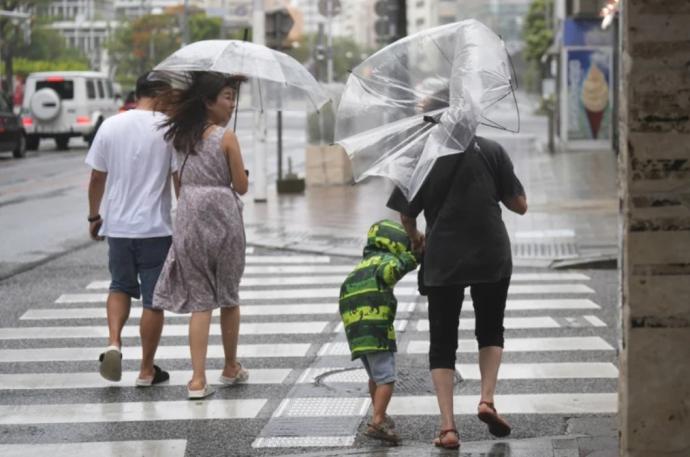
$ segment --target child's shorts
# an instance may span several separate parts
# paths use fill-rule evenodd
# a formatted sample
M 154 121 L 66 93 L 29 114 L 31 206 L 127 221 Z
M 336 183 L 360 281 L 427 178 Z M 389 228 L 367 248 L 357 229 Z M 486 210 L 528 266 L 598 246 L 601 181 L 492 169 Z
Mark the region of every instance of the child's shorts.
M 388 384 L 396 381 L 395 356 L 393 352 L 387 351 L 381 352 L 369 353 L 361 356 L 360 358 L 370 379 L 374 381 L 378 385 Z

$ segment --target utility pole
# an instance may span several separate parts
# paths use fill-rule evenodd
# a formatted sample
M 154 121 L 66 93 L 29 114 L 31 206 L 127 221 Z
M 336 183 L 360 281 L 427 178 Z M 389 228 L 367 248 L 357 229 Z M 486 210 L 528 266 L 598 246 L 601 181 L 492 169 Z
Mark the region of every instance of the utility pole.
M 5 66 L 5 74 L 7 87 L 5 89 L 9 95 L 13 94 L 14 90 L 13 79 L 14 75 L 12 62 L 13 44 L 5 40 L 5 37 L 0 35 L 0 50 L 1 58 L 4 62 Z M 5 18 L 22 21 L 27 21 L 27 25 L 31 27 L 29 22 L 31 17 L 29 13 L 1 10 L 0 11 L 0 20 Z M 4 27 L 7 25 L 4 21 L 0 21 L 0 31 L 4 31 Z
M 255 109 L 254 114 L 253 148 L 254 156 L 254 176 L 253 180 L 254 188 L 254 202 L 267 202 L 267 181 L 266 158 L 266 145 L 267 131 L 265 115 L 263 111 L 263 106 L 259 109 Z M 265 25 L 264 0 L 253 0 L 252 42 L 256 44 L 265 45 Z M 259 96 L 257 87 L 253 92 L 253 96 Z M 252 84 L 260 84 L 258 80 L 254 80 Z
M 182 45 L 184 46 L 190 43 L 189 22 L 189 0 L 184 0 L 183 7 L 183 19 L 182 17 L 183 25 L 183 41 Z
M 327 58 L 327 83 L 332 85 L 333 81 L 334 66 L 333 57 L 333 17 L 334 11 L 333 4 L 333 0 L 327 0 L 327 22 L 328 26 L 327 35 L 327 48 L 326 52 Z

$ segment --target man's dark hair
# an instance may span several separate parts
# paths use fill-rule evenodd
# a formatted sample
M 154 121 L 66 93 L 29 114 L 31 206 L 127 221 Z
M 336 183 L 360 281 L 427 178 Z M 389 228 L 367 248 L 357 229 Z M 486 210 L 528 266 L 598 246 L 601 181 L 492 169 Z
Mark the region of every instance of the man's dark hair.
M 139 99 L 143 97 L 150 97 L 152 98 L 158 96 L 162 92 L 169 90 L 170 88 L 169 84 L 163 81 L 157 80 L 149 80 L 148 78 L 151 72 L 147 72 L 139 77 L 136 82 L 135 95 L 136 99 Z

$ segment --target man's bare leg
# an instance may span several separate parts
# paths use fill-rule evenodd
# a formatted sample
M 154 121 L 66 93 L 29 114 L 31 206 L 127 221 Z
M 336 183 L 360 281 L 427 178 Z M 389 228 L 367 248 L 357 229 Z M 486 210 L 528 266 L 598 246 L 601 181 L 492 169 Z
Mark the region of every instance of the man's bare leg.
M 131 298 L 128 294 L 118 291 L 110 291 L 107 300 L 107 318 L 109 333 L 109 346 L 116 346 L 119 348 L 122 346 L 121 339 L 122 330 L 129 316 L 131 305 Z
M 155 373 L 154 368 L 154 358 L 160 339 L 164 323 L 164 314 L 162 310 L 156 310 L 145 308 L 144 307 L 140 321 L 140 336 L 142 344 L 142 358 L 139 376 L 140 379 L 147 379 L 153 377 Z

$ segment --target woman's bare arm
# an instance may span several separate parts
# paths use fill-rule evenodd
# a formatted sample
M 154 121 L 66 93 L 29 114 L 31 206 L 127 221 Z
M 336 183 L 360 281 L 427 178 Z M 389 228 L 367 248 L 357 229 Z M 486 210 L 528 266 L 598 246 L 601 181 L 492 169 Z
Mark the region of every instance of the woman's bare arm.
M 230 131 L 225 131 L 222 142 L 223 148 L 228 158 L 228 161 L 233 189 L 241 195 L 245 194 L 248 189 L 248 178 L 245 169 L 238 141 L 236 135 Z
M 527 212 L 528 207 L 526 197 L 525 195 L 519 195 L 509 198 L 505 198 L 502 202 L 508 209 L 518 214 L 523 215 Z

